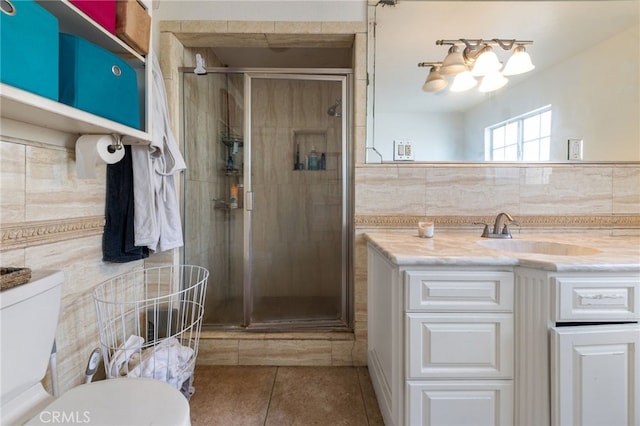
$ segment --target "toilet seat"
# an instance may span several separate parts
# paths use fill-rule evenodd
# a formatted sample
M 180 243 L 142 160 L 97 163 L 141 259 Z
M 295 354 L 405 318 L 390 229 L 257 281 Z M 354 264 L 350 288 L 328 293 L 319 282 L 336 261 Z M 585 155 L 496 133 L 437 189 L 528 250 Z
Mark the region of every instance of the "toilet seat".
M 25 424 L 27 425 L 56 424 L 56 423 L 102 425 L 166 425 L 175 426 L 179 425 L 190 426 L 190 413 L 188 401 L 179 391 L 166 383 L 158 380 L 143 378 L 121 378 L 101 381 L 75 387 L 64 394 L 47 406 L 38 414 Z

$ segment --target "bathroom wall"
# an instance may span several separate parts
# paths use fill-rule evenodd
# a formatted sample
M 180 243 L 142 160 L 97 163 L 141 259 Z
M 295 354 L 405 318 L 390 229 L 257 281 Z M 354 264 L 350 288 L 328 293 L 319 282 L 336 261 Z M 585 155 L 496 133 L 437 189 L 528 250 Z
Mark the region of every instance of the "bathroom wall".
M 542 232 L 547 228 L 568 227 L 572 229 L 595 229 L 609 233 L 632 233 L 638 230 L 640 211 L 640 165 L 636 164 L 549 164 L 488 166 L 484 165 L 404 164 L 356 165 L 356 220 L 359 225 L 387 223 L 391 226 L 403 226 L 401 222 L 392 217 L 430 217 L 436 219 L 436 224 L 446 229 L 482 230 L 471 223 L 478 219 L 495 217 L 498 212 L 505 211 L 520 218 L 522 232 Z

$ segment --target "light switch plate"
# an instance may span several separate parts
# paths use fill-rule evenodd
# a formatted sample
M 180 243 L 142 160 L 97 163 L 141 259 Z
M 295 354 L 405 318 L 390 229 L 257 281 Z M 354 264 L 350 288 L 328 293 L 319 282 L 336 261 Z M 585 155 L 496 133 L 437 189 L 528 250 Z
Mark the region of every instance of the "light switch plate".
M 408 141 L 402 141 L 394 140 L 394 161 L 414 161 L 414 153 L 412 143 Z
M 583 160 L 583 139 L 568 139 L 568 160 Z

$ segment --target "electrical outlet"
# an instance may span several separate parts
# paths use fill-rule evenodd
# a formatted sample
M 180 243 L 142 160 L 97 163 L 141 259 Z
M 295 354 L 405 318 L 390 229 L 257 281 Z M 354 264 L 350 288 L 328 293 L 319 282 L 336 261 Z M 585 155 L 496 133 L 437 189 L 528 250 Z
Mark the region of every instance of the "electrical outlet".
M 568 160 L 583 160 L 583 139 L 568 139 Z
M 413 148 L 411 142 L 405 141 L 394 141 L 394 161 L 410 161 L 414 160 L 414 155 Z

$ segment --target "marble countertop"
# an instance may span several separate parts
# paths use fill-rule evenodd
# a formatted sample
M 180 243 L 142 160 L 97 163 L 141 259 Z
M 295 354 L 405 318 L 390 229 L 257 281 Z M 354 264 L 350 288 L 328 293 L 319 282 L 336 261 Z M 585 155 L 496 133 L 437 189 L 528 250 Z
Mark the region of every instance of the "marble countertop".
M 372 232 L 364 234 L 366 240 L 397 265 L 442 266 L 446 265 L 463 266 L 520 266 L 559 272 L 602 271 L 618 272 L 633 271 L 640 271 L 640 236 L 609 236 L 587 233 L 554 235 L 548 234 L 514 235 L 513 240 L 524 240 L 568 244 L 595 249 L 593 254 L 579 255 L 554 255 L 508 251 L 484 247 L 477 242 L 490 240 L 475 234 L 439 233 L 432 238 L 419 238 L 416 233 L 384 232 Z

